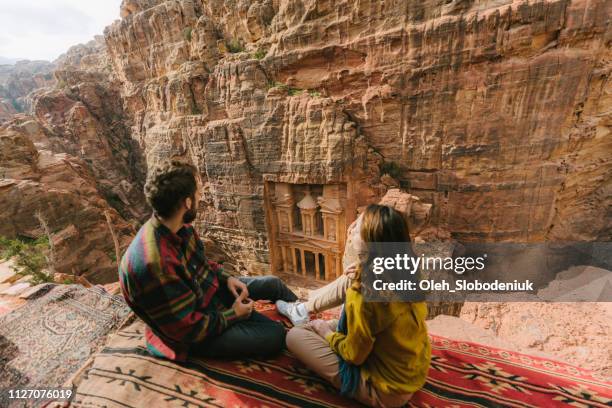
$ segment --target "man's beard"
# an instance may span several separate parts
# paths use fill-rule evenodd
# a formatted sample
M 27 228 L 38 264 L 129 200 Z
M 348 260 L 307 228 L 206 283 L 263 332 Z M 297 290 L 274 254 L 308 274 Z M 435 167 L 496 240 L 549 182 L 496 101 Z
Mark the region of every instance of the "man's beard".
M 184 214 L 183 218 L 183 222 L 186 224 L 190 224 L 191 223 L 196 219 L 197 214 L 197 210 L 195 198 L 196 197 L 192 197 L 192 208 L 187 210 Z
M 190 209 L 185 212 L 183 217 L 183 221 L 185 224 L 189 224 L 193 222 L 196 218 L 197 212 L 198 211 L 194 209 Z

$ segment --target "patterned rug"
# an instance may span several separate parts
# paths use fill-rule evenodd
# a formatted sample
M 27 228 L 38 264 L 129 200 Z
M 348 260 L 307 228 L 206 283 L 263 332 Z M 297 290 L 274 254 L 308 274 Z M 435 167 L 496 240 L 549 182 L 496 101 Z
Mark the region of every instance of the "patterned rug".
M 272 360 L 215 361 L 195 359 L 183 365 L 151 357 L 143 347 L 143 322 L 137 321 L 116 334 L 80 378 L 75 379 L 76 394 L 72 407 L 312 407 L 353 407 L 358 405 L 353 401 L 340 397 L 335 390 L 307 369 L 287 352 Z M 574 366 L 474 344 L 458 342 L 438 337 L 432 337 L 433 358 L 427 385 L 412 398 L 411 407 L 612 407 L 612 384 Z M 258 304 L 258 310 L 280 321 L 273 305 Z
M 101 290 L 87 289 L 79 285 L 59 285 L 51 288 L 47 293 L 0 317 L 0 389 L 58 386 L 63 383 L 83 365 L 89 357 L 103 346 L 110 331 L 119 327 L 130 311 L 123 301 L 106 294 Z M 9 406 L 4 392 L 0 396 L 0 407 Z

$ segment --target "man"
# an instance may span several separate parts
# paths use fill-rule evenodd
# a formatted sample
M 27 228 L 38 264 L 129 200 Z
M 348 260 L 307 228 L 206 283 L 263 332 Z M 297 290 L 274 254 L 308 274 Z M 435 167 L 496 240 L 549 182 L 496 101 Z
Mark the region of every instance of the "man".
M 273 355 L 285 346 L 285 331 L 282 324 L 273 321 L 253 310 L 253 300 L 267 299 L 272 301 L 283 300 L 293 302 L 298 298 L 277 277 L 235 278 L 224 272 L 223 267 L 206 259 L 203 243 L 190 223 L 196 219 L 197 185 L 194 166 L 171 159 L 163 163 L 151 172 L 145 186 L 146 200 L 153 210 L 153 215 L 141 228 L 124 255 L 119 268 L 120 281 L 123 294 L 130 307 L 147 325 L 145 336 L 148 350 L 154 355 L 182 362 L 191 354 L 209 357 L 236 358 Z

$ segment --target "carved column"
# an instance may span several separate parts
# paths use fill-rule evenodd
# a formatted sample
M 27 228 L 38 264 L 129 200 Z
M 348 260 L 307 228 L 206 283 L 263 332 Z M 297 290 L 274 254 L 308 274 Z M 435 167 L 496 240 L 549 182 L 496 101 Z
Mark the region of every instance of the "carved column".
M 312 196 L 309 189 L 299 203 L 297 203 L 297 207 L 300 209 L 300 213 L 302 222 L 303 234 L 311 236 L 315 235 L 316 229 L 316 211 L 318 206 L 316 202 Z
M 306 276 L 306 266 L 305 257 L 305 253 L 304 249 L 300 249 L 301 261 L 301 267 L 302 271 L 301 271 L 303 276 Z
M 288 260 L 287 247 L 285 246 L 281 246 L 281 252 L 283 268 L 284 272 L 289 272 L 289 264 Z
M 297 265 L 296 248 L 292 247 L 290 247 L 292 258 L 292 272 L 295 274 L 299 273 L 298 272 Z

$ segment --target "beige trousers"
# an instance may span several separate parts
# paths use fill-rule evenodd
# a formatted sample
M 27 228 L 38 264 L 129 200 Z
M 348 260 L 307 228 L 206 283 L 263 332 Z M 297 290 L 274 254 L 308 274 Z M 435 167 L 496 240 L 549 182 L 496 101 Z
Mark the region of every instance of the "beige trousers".
M 305 304 L 305 306 L 308 312 L 320 312 L 342 305 L 345 300 L 346 291 L 353 281 L 345 274 L 343 274 L 332 282 L 323 287 L 311 292 L 309 299 Z
M 339 389 L 341 384 L 339 369 L 338 356 L 330 347 L 327 341 L 316 333 L 309 324 L 295 327 L 288 332 L 286 340 L 287 348 L 301 361 L 309 368 L 335 387 Z M 369 381 L 366 381 L 362 378 L 361 382 L 354 398 L 365 405 L 372 407 L 400 407 L 406 404 L 412 396 L 412 394 L 397 395 L 385 394 L 376 389 Z M 337 320 L 329 321 L 331 329 L 335 331 L 337 326 Z

